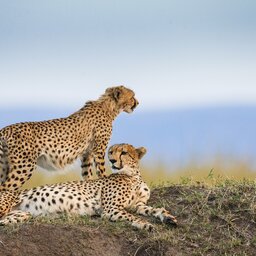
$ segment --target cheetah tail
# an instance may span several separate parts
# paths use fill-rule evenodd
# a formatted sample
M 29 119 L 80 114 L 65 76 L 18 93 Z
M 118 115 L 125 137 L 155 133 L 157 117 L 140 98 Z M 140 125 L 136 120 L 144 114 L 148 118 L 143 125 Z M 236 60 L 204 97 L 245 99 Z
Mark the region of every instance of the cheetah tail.
M 8 157 L 8 147 L 6 141 L 2 138 L 0 138 L 0 185 L 4 182 L 7 176 L 9 168 Z

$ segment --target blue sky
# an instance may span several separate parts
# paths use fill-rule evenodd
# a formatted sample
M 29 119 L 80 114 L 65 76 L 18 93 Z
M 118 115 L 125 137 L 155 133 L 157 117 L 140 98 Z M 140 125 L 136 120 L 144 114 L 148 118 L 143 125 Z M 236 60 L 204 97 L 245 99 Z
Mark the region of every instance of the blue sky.
M 134 89 L 141 104 L 140 109 L 168 109 L 182 107 L 217 105 L 254 104 L 256 100 L 256 2 L 252 0 L 207 0 L 129 1 L 94 1 L 78 0 L 66 1 L 55 0 L 35 1 L 29 0 L 0 1 L 0 85 L 1 91 L 0 108 L 32 107 L 45 108 L 53 107 L 66 108 L 78 108 L 88 99 L 96 99 L 108 86 L 122 84 Z

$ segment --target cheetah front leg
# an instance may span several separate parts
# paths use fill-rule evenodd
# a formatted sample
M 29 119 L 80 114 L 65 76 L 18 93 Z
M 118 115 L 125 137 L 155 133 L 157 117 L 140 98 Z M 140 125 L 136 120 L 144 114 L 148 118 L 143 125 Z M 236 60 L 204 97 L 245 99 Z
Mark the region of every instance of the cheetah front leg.
M 138 202 L 136 206 L 136 212 L 141 215 L 148 216 L 153 216 L 156 218 L 160 219 L 162 223 L 166 223 L 166 224 L 175 226 L 177 225 L 177 221 L 175 217 L 172 215 L 171 215 L 169 211 L 168 211 L 164 208 L 155 208 L 147 205 L 141 202 Z
M 95 163 L 97 177 L 104 177 L 106 176 L 105 171 L 105 158 L 104 160 L 105 155 L 105 151 L 104 151 L 101 146 L 99 149 L 95 148 L 93 153 L 86 153 L 82 158 L 82 166 L 81 164 L 82 172 L 82 176 L 84 180 L 91 180 L 93 176 L 93 164 Z
M 153 229 L 153 225 L 150 223 L 135 216 L 123 209 L 117 207 L 113 207 L 113 208 L 104 211 L 101 216 L 104 217 L 105 217 L 112 221 L 124 221 L 124 220 L 129 222 L 132 223 L 132 226 L 138 229 L 144 229 L 150 231 L 154 230 Z
M 104 177 L 106 176 L 105 167 L 105 154 L 109 137 L 102 138 L 100 137 L 96 137 L 95 140 L 95 144 L 93 150 L 94 161 L 96 169 L 97 176 L 100 177 Z
M 104 177 L 106 176 L 105 171 L 105 154 L 107 146 L 108 141 L 110 136 L 106 135 L 103 139 L 101 133 L 94 135 L 94 139 L 92 149 L 84 154 L 81 159 L 82 165 L 81 164 L 82 170 L 82 176 L 84 180 L 87 180 L 92 179 L 93 162 L 95 165 L 97 177 Z
M 7 225 L 19 223 L 24 222 L 32 217 L 32 215 L 28 212 L 24 212 L 20 210 L 14 210 L 9 213 L 4 217 L 0 220 L 0 225 Z
M 92 179 L 93 173 L 92 174 L 93 168 L 93 163 L 94 159 L 92 154 L 90 153 L 86 153 L 82 156 L 81 160 L 82 176 L 82 177 L 84 180 L 88 180 Z
M 105 150 L 104 152 L 101 148 L 100 150 L 97 150 L 95 154 L 94 159 L 96 169 L 96 173 L 98 177 L 106 177 L 105 164 L 105 158 L 104 160 L 105 154 Z

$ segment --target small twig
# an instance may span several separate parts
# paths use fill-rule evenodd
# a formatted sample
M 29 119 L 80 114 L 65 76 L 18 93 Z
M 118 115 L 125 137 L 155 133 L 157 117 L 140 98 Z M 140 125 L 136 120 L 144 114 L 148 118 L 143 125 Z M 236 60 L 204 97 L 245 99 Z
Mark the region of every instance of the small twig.
M 134 254 L 134 256 L 136 256 L 138 252 L 143 245 L 142 245 L 138 247 Z

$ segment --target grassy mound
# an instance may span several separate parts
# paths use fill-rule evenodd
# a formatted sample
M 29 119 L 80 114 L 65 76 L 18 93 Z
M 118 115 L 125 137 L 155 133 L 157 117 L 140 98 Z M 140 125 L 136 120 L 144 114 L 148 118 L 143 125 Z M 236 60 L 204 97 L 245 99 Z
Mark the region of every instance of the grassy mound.
M 187 184 L 160 186 L 153 189 L 149 205 L 164 207 L 177 217 L 180 225 L 176 228 L 170 228 L 153 219 L 149 220 L 156 226 L 155 231 L 151 233 L 135 230 L 129 225 L 125 223 L 110 223 L 99 218 L 75 217 L 64 215 L 52 218 L 37 218 L 26 224 L 16 226 L 0 228 L 0 255 L 20 256 L 25 255 L 100 255 L 169 255 L 241 255 L 256 255 L 256 183 L 252 181 L 234 181 L 226 180 L 211 186 L 207 186 L 201 183 L 184 182 Z

